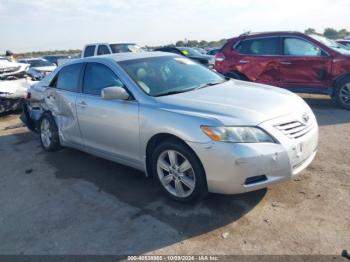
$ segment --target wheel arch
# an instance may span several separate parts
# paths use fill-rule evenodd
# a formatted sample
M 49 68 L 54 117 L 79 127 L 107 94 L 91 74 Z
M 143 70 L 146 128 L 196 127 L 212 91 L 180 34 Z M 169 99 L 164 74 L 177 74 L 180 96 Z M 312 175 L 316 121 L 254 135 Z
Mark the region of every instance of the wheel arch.
M 332 87 L 333 87 L 331 93 L 332 98 L 335 95 L 336 89 L 340 82 L 347 78 L 349 78 L 349 82 L 350 80 L 350 73 L 346 73 L 346 74 L 341 75 L 336 78 L 333 82 Z
M 225 76 L 236 79 L 244 81 L 250 81 L 248 77 L 244 74 L 236 70 L 234 71 L 232 71 L 225 74 Z
M 152 173 L 150 161 L 152 150 L 156 148 L 157 145 L 164 141 L 169 140 L 174 140 L 185 145 L 195 156 L 198 160 L 205 174 L 205 170 L 203 165 L 200 159 L 194 150 L 187 144 L 185 140 L 173 134 L 167 133 L 160 133 L 153 135 L 148 141 L 146 147 L 145 161 L 146 171 L 147 176 L 152 177 Z M 205 176 L 205 181 L 207 187 L 207 183 L 206 174 Z

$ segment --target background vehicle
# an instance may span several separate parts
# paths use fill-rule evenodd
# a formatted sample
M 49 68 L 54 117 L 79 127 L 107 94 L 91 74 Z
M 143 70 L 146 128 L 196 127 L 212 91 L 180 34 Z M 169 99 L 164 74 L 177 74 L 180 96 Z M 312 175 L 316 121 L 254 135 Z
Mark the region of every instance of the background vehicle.
M 336 40 L 336 42 L 350 48 L 350 40 L 346 40 L 340 39 L 342 40 Z
M 82 58 L 87 57 L 117 53 L 130 52 L 141 52 L 143 51 L 141 47 L 134 43 L 96 43 L 94 44 L 89 44 L 84 47 L 83 51 L 81 56 Z
M 210 55 L 202 54 L 195 49 L 194 48 L 186 47 L 161 47 L 163 48 L 158 48 L 153 51 L 157 51 L 168 52 L 178 54 L 185 56 L 206 66 L 209 67 L 213 67 L 215 61 L 215 57 Z
M 21 63 L 11 62 L 6 59 L 0 59 L 0 114 L 11 111 L 17 110 L 21 108 L 22 102 L 26 95 L 28 89 L 34 82 L 30 81 L 27 76 L 27 72 L 29 65 Z
M 214 48 L 212 49 L 207 52 L 207 55 L 215 56 L 220 50 L 220 48 Z
M 236 38 L 232 38 L 222 49 L 216 56 L 215 70 L 227 76 L 238 79 L 257 82 L 285 88 L 295 92 L 328 94 L 343 108 L 350 110 L 350 51 L 333 41 L 323 37 L 317 36 L 310 36 L 296 32 L 270 32 L 266 33 L 254 33 L 244 34 Z
M 28 59 L 21 59 L 17 62 L 29 64 L 29 68 L 27 72 L 29 76 L 30 76 L 34 79 L 39 80 L 43 78 L 54 70 L 55 70 L 57 66 L 55 64 L 48 61 L 42 58 L 32 58 Z
M 58 65 L 58 60 L 61 59 L 69 59 L 72 57 L 68 55 L 45 55 L 47 56 L 43 56 L 42 58 L 56 65 Z
M 25 63 L 9 62 L 6 58 L 0 57 L 0 80 L 6 80 L 22 78 L 26 75 L 29 67 L 29 65 Z
M 228 80 L 221 75 L 184 57 L 160 52 L 144 52 L 142 53 L 128 53 L 82 59 L 64 65 L 30 89 L 30 97 L 24 111 L 23 119 L 30 128 L 39 130 L 42 147 L 48 151 L 57 150 L 61 145 L 72 147 L 139 169 L 156 178 L 165 193 L 170 197 L 179 201 L 189 201 L 197 199 L 209 192 L 229 194 L 253 191 L 291 178 L 299 173 L 310 164 L 315 155 L 318 141 L 318 126 L 312 111 L 300 97 L 285 90 L 239 81 Z

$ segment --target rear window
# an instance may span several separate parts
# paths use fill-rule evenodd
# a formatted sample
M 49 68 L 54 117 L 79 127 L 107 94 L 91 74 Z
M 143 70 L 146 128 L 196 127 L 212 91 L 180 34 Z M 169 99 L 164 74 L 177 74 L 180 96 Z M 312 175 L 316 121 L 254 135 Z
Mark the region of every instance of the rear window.
M 270 37 L 268 38 L 252 39 L 244 40 L 238 43 L 238 44 L 235 48 L 240 54 L 253 55 L 280 55 L 280 42 L 278 37 Z
M 62 68 L 58 74 L 58 77 L 56 81 L 56 88 L 68 91 L 74 92 L 78 92 L 80 88 L 79 89 L 80 84 L 80 80 L 83 64 L 81 63 L 79 64 L 75 64 L 66 66 Z
M 95 48 L 95 46 L 93 45 L 91 46 L 87 46 L 85 49 L 84 53 L 84 57 L 89 57 L 94 56 Z
M 112 53 L 116 53 L 131 52 L 142 52 L 142 48 L 135 44 L 110 44 L 110 47 L 112 51 Z

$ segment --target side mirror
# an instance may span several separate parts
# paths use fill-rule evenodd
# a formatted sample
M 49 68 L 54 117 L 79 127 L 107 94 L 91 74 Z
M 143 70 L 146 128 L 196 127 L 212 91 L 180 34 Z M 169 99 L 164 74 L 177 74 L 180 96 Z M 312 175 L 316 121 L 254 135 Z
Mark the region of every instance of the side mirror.
M 130 96 L 129 95 L 128 93 L 123 87 L 119 86 L 114 86 L 110 87 L 107 87 L 101 90 L 101 97 L 106 100 L 117 100 L 115 99 L 122 100 L 128 100 Z

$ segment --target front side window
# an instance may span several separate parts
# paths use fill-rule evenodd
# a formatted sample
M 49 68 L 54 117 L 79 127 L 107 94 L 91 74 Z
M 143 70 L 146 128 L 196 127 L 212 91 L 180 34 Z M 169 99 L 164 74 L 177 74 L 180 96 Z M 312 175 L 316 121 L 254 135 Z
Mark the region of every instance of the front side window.
M 284 41 L 284 55 L 291 56 L 322 56 L 322 51 L 320 48 L 313 44 L 309 42 L 302 39 L 296 38 L 285 38 Z
M 86 67 L 84 81 L 84 93 L 94 95 L 101 95 L 101 91 L 103 88 L 115 86 L 123 86 L 122 82 L 119 79 L 114 72 L 104 65 L 96 63 L 88 63 Z
M 241 41 L 235 48 L 240 54 L 249 55 L 279 55 L 280 53 L 279 49 L 280 51 L 279 44 L 280 42 L 278 37 L 268 37 L 270 38 L 250 39 Z
M 101 55 L 110 54 L 110 52 L 107 46 L 105 45 L 100 45 L 98 46 L 97 55 Z
M 87 46 L 85 49 L 84 53 L 84 57 L 89 57 L 94 56 L 95 48 L 95 46 L 93 45 L 91 46 Z
M 58 77 L 55 83 L 56 87 L 56 88 L 68 91 L 74 92 L 78 92 L 79 90 L 81 73 L 82 71 L 83 64 L 79 63 L 81 64 L 75 64 L 66 66 L 62 68 L 58 74 Z
M 226 81 L 222 76 L 207 68 L 194 62 L 191 60 L 184 57 L 176 56 L 162 56 L 160 57 L 156 57 L 123 61 L 119 62 L 122 67 L 140 88 L 147 94 L 151 96 L 159 96 L 190 91 L 196 89 L 221 83 Z

